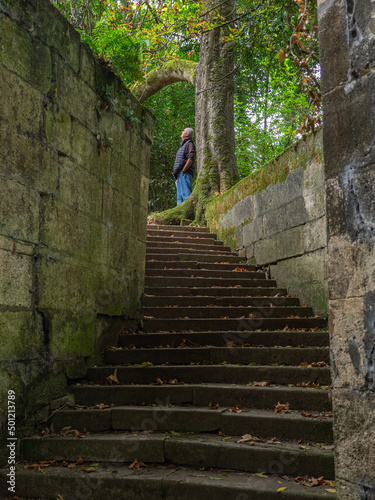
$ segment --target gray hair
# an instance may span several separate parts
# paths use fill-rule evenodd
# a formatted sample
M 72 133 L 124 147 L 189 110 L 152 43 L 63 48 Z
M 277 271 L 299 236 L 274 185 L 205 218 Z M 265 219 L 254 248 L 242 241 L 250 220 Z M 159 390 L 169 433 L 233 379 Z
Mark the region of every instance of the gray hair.
M 194 135 L 194 130 L 191 128 L 186 128 L 185 131 L 188 132 L 189 136 L 189 138 L 192 138 Z

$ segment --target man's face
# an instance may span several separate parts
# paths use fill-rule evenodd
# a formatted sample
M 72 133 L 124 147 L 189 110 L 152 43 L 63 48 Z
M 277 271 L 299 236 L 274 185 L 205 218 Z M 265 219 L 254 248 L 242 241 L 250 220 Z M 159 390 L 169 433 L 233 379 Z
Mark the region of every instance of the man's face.
M 181 134 L 181 139 L 184 140 L 184 139 L 189 137 L 188 131 L 187 133 L 185 128 Z

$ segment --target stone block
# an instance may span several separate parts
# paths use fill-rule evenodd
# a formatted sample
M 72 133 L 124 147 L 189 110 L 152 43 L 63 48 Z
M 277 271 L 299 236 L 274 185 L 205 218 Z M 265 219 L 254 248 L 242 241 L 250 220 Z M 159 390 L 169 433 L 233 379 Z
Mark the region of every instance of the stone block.
M 53 90 L 53 99 L 60 109 L 80 121 L 87 129 L 96 134 L 98 130 L 98 120 L 96 106 L 97 106 L 98 96 L 81 78 L 77 77 L 74 71 L 58 56 L 54 56 L 54 68 L 56 81 Z
M 103 202 L 103 221 L 108 229 L 116 228 L 121 231 L 125 232 L 129 230 L 129 225 L 132 220 L 132 212 L 133 208 L 131 199 L 124 195 L 124 194 L 108 185 L 104 185 Z
M 113 230 L 108 230 L 108 266 L 114 269 L 119 268 L 123 269 L 128 265 L 129 257 L 128 253 L 129 251 L 128 236 L 126 233 L 120 232 L 115 229 Z
M 306 213 L 306 221 L 322 218 L 326 213 L 326 198 L 325 187 L 321 187 L 314 191 L 305 192 L 303 194 Z
M 0 93 L 2 97 L 2 105 L 0 109 L 0 116 L 14 127 L 18 128 L 24 132 L 40 137 L 43 123 L 42 108 L 42 93 L 34 88 L 29 84 L 21 79 L 16 75 L 7 70 L 4 66 L 0 66 Z
M 31 308 L 32 304 L 33 274 L 33 262 L 32 257 L 4 250 L 0 250 L 0 305 L 16 307 Z
M 2 178 L 0 185 L 0 233 L 25 241 L 32 242 L 38 242 L 39 224 L 39 207 L 40 197 L 37 192 L 17 182 L 7 179 Z
M 144 275 L 146 246 L 145 242 L 141 241 L 136 238 L 129 236 L 129 241 L 128 264 L 127 269 L 132 272 L 136 271 L 141 273 L 141 275 Z
M 80 50 L 80 35 L 58 10 L 50 2 L 42 1 L 38 1 L 36 11 L 34 28 L 38 37 L 48 46 L 58 52 L 63 58 L 72 68 L 75 73 L 79 72 Z
M 375 402 L 373 393 L 369 392 L 362 394 L 347 388 L 336 388 L 333 392 L 334 430 L 335 444 L 335 465 L 340 474 L 337 478 L 338 493 L 340 491 L 340 499 L 349 500 L 354 500 L 366 498 L 373 498 L 372 494 L 375 490 L 375 460 L 373 452 L 373 445 L 375 438 L 375 431 L 373 423 L 375 418 Z
M 330 343 L 333 361 L 334 377 L 334 387 L 349 387 L 356 390 L 360 390 L 365 388 L 366 359 L 364 339 L 364 335 L 366 330 L 364 301 L 362 297 L 336 300 L 330 300 Z
M 291 171 L 288 176 L 286 180 L 282 183 L 278 183 L 279 197 L 279 203 L 280 205 L 289 203 L 302 195 L 303 190 L 304 170 L 302 166 L 296 169 Z
M 122 316 L 126 314 L 127 307 L 127 303 L 130 299 L 129 294 L 129 271 L 122 269 L 110 269 L 103 266 L 97 274 L 94 289 L 94 310 L 99 314 L 104 314 L 108 316 Z
M 43 354 L 44 346 L 44 335 L 41 317 L 30 311 L 0 311 L 0 361 L 23 359 L 29 360 L 33 358 L 38 357 Z
M 94 295 L 97 289 L 98 275 L 99 273 L 96 266 L 88 265 L 84 265 L 73 258 L 64 257 L 62 254 L 54 253 L 47 249 L 42 249 L 38 259 L 38 275 L 39 297 L 38 308 L 46 313 L 49 310 L 53 310 L 69 311 L 73 313 L 87 312 L 94 310 Z
M 340 87 L 334 90 L 323 100 L 325 121 L 324 136 L 325 175 L 327 179 L 335 178 L 343 168 L 343 181 L 358 160 L 362 157 L 366 157 L 373 148 L 373 129 L 372 120 L 373 98 L 375 90 L 375 74 L 370 73 L 366 78 L 360 79 L 350 91 Z
M 254 242 L 254 256 L 258 265 L 264 265 L 272 263 L 277 261 L 279 257 L 277 236 L 273 236 L 275 237 L 271 237 Z
M 234 225 L 238 226 L 243 224 L 245 220 L 250 220 L 254 219 L 254 201 L 252 196 L 249 196 L 244 199 L 240 201 L 235 205 L 233 209 L 234 215 Z
M 142 317 L 142 300 L 144 288 L 144 275 L 140 272 L 135 272 L 130 276 L 129 285 L 129 294 L 126 306 L 127 317 L 131 319 L 136 319 L 140 320 Z
M 263 218 L 263 237 L 271 236 L 280 232 L 286 229 L 288 223 L 286 206 L 281 206 L 275 210 L 264 215 Z
M 89 46 L 85 42 L 81 42 L 80 47 L 80 57 L 79 76 L 83 79 L 85 83 L 91 87 L 91 89 L 95 91 L 95 70 L 96 64 L 93 53 Z
M 326 217 L 322 217 L 322 218 L 306 223 L 304 227 L 304 248 L 305 252 L 311 252 L 322 248 L 326 248 L 327 244 L 327 236 Z
M 111 172 L 110 176 L 111 184 L 114 188 L 118 190 L 130 198 L 131 198 L 136 188 L 135 180 L 135 168 L 120 155 L 116 153 L 111 153 Z
M 103 353 L 107 349 L 113 346 L 118 345 L 118 336 L 125 331 L 126 321 L 122 318 L 111 317 L 102 315 L 98 315 L 96 319 L 96 332 L 95 353 Z M 102 363 L 102 360 L 99 361 Z
M 59 110 L 58 106 L 50 105 L 48 109 L 45 110 L 45 132 L 48 143 L 55 147 L 57 150 L 65 155 L 70 155 L 71 151 L 71 117 L 69 114 Z
M 57 153 L 35 138 L 30 137 L 19 133 L 16 127 L 13 127 L 0 119 L 0 166 L 3 177 L 12 179 L 23 185 L 33 188 L 44 194 L 51 193 L 57 188 L 58 182 L 58 158 Z
M 104 225 L 100 222 L 66 205 L 48 200 L 45 204 L 43 221 L 41 223 L 41 230 L 40 241 L 53 251 L 63 252 L 88 262 L 99 262 L 106 263 L 107 259 L 107 231 Z
M 276 235 L 277 243 L 277 260 L 291 257 L 303 254 L 304 250 L 304 226 L 297 226 L 297 227 L 290 229 Z
M 1 0 L 0 5 L 1 9 L 1 13 L 7 14 L 10 19 L 19 22 L 20 25 L 25 27 L 27 30 L 32 31 L 33 27 L 33 17 L 35 10 L 31 2 L 24 2 L 20 3 L 19 0 Z
M 288 229 L 296 227 L 306 223 L 307 217 L 308 219 L 307 212 L 305 206 L 305 200 L 303 196 L 299 196 L 298 198 L 294 198 L 291 202 L 285 205 L 285 210 L 286 226 Z
M 135 205 L 135 203 L 132 207 L 132 236 L 138 239 L 143 242 L 146 242 L 147 230 L 147 220 L 148 208 L 143 206 Z
M 236 225 L 235 220 L 235 210 L 234 209 L 230 210 L 226 213 L 226 214 L 218 216 L 219 228 L 219 229 L 228 228 L 228 227 Z
M 343 190 L 337 178 L 328 179 L 326 186 L 326 207 L 327 225 L 329 237 L 339 237 L 347 232 L 346 210 L 345 195 Z
M 110 146 L 113 152 L 114 152 L 121 157 L 122 161 L 128 163 L 130 159 L 130 139 L 131 133 L 126 128 L 125 121 L 109 107 L 108 109 L 100 112 L 98 131 L 104 139 Z
M 333 2 L 328 2 L 324 0 L 319 0 L 318 6 L 320 45 L 320 56 L 322 63 L 322 71 L 323 93 L 331 92 L 336 86 L 347 79 L 349 70 L 348 40 L 347 33 L 347 23 L 346 0 L 340 0 Z M 334 60 L 334 64 L 330 63 Z
M 42 93 L 47 93 L 51 84 L 51 58 L 49 49 L 37 39 L 31 37 L 29 33 L 16 23 L 6 16 L 0 15 L 0 62 L 10 70 L 18 75 Z
M 305 197 L 306 191 L 315 191 L 320 188 L 324 189 L 325 185 L 324 168 L 324 164 L 319 161 L 314 161 L 308 165 L 304 171 L 303 180 L 303 192 Z
M 104 149 L 100 147 L 96 135 L 77 122 L 74 122 L 72 129 L 72 156 L 74 161 L 75 161 L 95 175 L 100 179 L 108 181 L 110 177 L 111 152 L 109 148 Z
M 94 219 L 100 220 L 102 211 L 102 186 L 103 182 L 86 169 L 76 164 L 67 158 L 61 158 L 60 161 L 61 166 L 59 188 L 57 195 L 57 199 L 67 205 L 72 209 L 83 213 Z
M 58 311 L 50 314 L 50 354 L 58 359 L 68 359 L 72 356 L 90 356 L 94 353 L 95 333 L 95 314 L 91 313 L 81 314 L 73 314 L 68 312 Z
M 243 246 L 247 246 L 252 243 L 256 242 L 260 240 L 264 237 L 263 219 L 262 217 L 258 217 L 244 226 L 243 227 Z
M 0 249 L 5 250 L 13 254 L 30 256 L 34 255 L 35 245 L 31 243 L 27 243 L 16 240 L 10 237 L 0 236 Z
M 375 277 L 372 271 L 375 260 L 375 249 L 371 246 L 364 245 L 359 242 L 352 242 L 348 237 L 344 238 L 330 237 L 328 245 L 328 270 L 330 294 L 330 298 L 334 299 L 364 296 L 367 291 L 372 291 L 375 287 Z

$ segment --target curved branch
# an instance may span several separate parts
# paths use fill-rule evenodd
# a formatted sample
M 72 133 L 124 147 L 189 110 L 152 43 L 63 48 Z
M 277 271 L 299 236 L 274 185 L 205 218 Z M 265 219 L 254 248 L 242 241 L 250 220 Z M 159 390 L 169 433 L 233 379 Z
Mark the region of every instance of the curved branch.
M 132 90 L 133 93 L 140 103 L 142 103 L 148 98 L 166 86 L 178 82 L 187 82 L 194 85 L 194 77 L 198 63 L 191 61 L 183 60 L 179 60 L 166 63 L 162 66 L 151 71 L 146 76 L 146 81 L 135 86 Z

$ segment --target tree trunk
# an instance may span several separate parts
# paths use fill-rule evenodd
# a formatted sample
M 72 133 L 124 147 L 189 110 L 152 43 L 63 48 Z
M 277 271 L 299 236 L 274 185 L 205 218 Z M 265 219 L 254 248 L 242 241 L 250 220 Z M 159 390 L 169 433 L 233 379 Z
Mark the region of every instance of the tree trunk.
M 195 125 L 197 153 L 197 180 L 193 193 L 184 203 L 157 216 L 155 220 L 160 223 L 177 223 L 183 219 L 193 219 L 200 224 L 205 222 L 205 207 L 210 199 L 232 187 L 239 179 L 235 153 L 234 114 L 234 69 L 233 42 L 224 41 L 229 32 L 229 23 L 235 16 L 235 0 L 217 4 L 217 0 L 205 0 L 203 8 L 213 16 L 220 16 L 222 26 L 211 30 L 203 34 L 200 46 L 200 59 L 197 67 L 193 67 L 194 63 L 190 63 L 188 72 L 184 66 L 187 61 L 173 63 L 151 72 L 147 82 L 133 91 L 142 102 L 166 85 L 179 81 L 190 81 L 193 76 L 196 94 L 195 110 L 196 114 Z
M 208 32 L 203 35 L 200 46 L 200 57 L 195 76 L 196 100 L 196 138 L 198 158 L 197 168 L 199 177 L 205 185 L 205 190 L 210 197 L 218 193 L 222 193 L 235 184 L 239 179 L 235 154 L 234 113 L 234 71 L 233 42 L 225 42 L 223 38 L 229 34 L 229 25 Z M 234 18 L 235 0 L 228 0 L 227 2 L 218 6 L 215 12 L 223 18 L 225 23 Z M 205 7 L 208 12 L 216 4 L 217 0 L 206 0 Z

